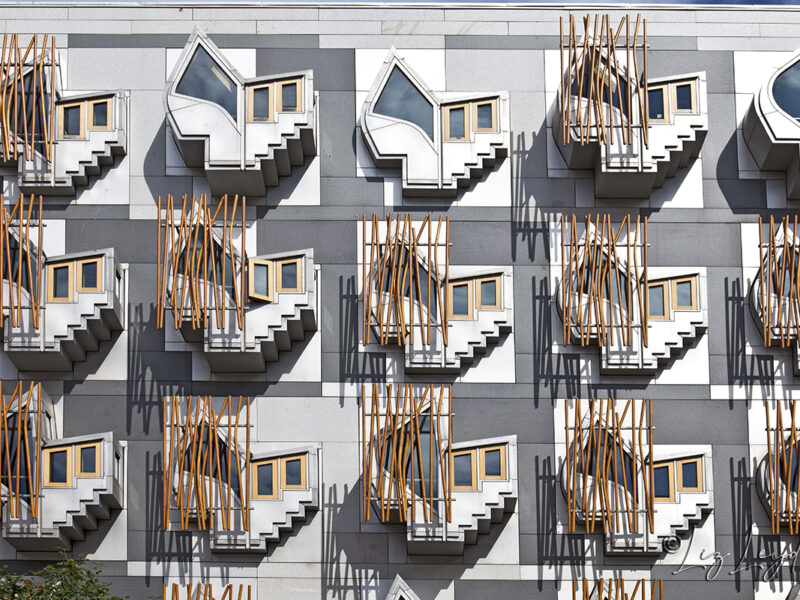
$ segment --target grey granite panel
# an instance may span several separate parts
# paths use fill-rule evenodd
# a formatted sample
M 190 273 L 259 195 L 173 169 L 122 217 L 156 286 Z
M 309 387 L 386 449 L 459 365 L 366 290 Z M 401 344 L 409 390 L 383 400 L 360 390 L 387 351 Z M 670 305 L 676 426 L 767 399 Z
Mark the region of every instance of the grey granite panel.
M 99 33 L 77 33 L 69 35 L 69 48 L 183 48 L 187 41 L 187 34 L 138 34 L 122 35 Z M 232 48 L 315 48 L 319 47 L 318 35 L 312 34 L 241 35 L 233 34 L 216 34 L 210 36 L 217 46 Z
M 557 49 L 559 42 L 556 29 L 554 35 L 525 35 L 507 36 L 485 35 L 445 35 L 445 48 L 450 49 L 477 49 L 500 50 L 516 50 Z
M 323 50 L 307 49 L 301 49 L 291 52 L 269 48 L 257 50 L 256 57 L 256 74 L 282 73 L 310 69 L 314 70 L 314 88 L 318 91 L 339 91 L 352 92 L 355 87 L 355 68 L 354 49 L 327 49 Z

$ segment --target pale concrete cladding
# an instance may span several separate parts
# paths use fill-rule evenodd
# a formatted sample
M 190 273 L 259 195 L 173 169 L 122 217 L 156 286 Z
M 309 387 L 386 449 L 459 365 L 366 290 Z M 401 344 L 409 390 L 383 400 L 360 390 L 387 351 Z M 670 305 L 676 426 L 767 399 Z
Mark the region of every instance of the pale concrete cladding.
M 797 534 L 770 535 L 770 517 L 754 484 L 764 449 L 764 401 L 798 395 L 791 348 L 764 347 L 749 309 L 749 292 L 757 274 L 757 218 L 795 214 L 782 170 L 762 171 L 745 142 L 743 122 L 754 95 L 800 46 L 800 12 L 784 7 L 640 7 L 648 25 L 648 78 L 705 72 L 708 132 L 699 155 L 646 198 L 607 200 L 596 197 L 592 170 L 567 170 L 552 129 L 558 79 L 558 18 L 584 14 L 581 7 L 543 6 L 239 5 L 131 3 L 29 5 L 6 3 L 0 11 L 0 27 L 27 45 L 32 34 L 55 33 L 65 89 L 76 94 L 126 89 L 125 155 L 72 193 L 44 198 L 45 251 L 49 257 L 112 247 L 117 264 L 126 265 L 125 326 L 64 372 L 21 372 L 4 352 L 0 357 L 2 380 L 42 379 L 64 424 L 59 437 L 98 436 L 125 445 L 124 502 L 72 544 L 72 552 L 100 560 L 117 594 L 141 599 L 160 592 L 162 583 L 250 583 L 255 598 L 386 598 L 398 574 L 406 584 L 391 590 L 423 599 L 572 598 L 572 578 L 664 579 L 665 598 L 785 599 L 793 586 L 789 565 L 758 556 L 765 547 L 777 557 L 798 547 Z M 316 331 L 257 373 L 214 373 L 198 348 L 156 326 L 156 196 L 209 193 L 205 169 L 186 166 L 171 139 L 163 97 L 172 67 L 197 26 L 244 77 L 311 71 L 317 100 L 316 155 L 266 190 L 266 202 L 247 203 L 250 256 L 312 251 L 318 269 Z M 363 521 L 360 405 L 361 383 L 452 383 L 454 443 L 516 436 L 516 504 L 458 557 L 409 555 L 406 525 Z M 385 215 L 408 210 L 419 221 L 428 212 L 451 217 L 451 263 L 484 272 L 503 269 L 513 281 L 513 332 L 459 374 L 408 374 L 397 351 L 361 347 L 360 248 L 355 228 L 363 215 Z M 259 457 L 319 447 L 318 507 L 259 553 L 225 553 L 211 547 L 207 534 L 163 531 L 161 520 L 162 398 L 166 395 L 250 396 Z M 713 481 L 713 507 L 674 555 L 608 556 L 602 534 L 565 533 L 561 523 L 566 505 L 561 490 L 562 398 L 653 399 L 654 448 L 678 456 L 707 454 Z M 560 344 L 562 329 L 551 262 L 560 260 L 550 232 L 562 216 L 609 213 L 617 224 L 626 213 L 649 217 L 649 266 L 668 276 L 694 272 L 704 279 L 707 328 L 653 373 L 602 374 L 600 351 Z M 509 156 L 454 198 L 403 198 L 397 169 L 366 171 L 357 119 L 375 76 L 358 77 L 373 51 L 382 60 L 393 46 L 438 94 L 507 90 Z M 56 557 L 48 552 L 20 550 L 2 539 L 0 559 L 19 571 Z M 4 195 L 18 196 L 17 167 L 0 166 Z M 639 9 L 628 6 L 609 11 L 613 23 Z M 771 563 L 776 581 L 758 581 Z

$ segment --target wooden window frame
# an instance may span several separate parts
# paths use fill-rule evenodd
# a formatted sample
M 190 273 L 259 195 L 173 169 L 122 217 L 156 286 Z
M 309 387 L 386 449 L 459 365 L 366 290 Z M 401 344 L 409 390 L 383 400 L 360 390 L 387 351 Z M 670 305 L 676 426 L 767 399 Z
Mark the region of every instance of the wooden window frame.
M 304 290 L 303 267 L 303 257 L 292 258 L 279 260 L 274 261 L 275 265 L 275 290 L 279 293 L 302 293 Z M 282 284 L 282 268 L 284 264 L 295 263 L 297 264 L 297 288 L 285 288 Z
M 280 458 L 280 490 L 303 490 L 307 489 L 307 480 L 306 471 L 307 467 L 306 454 L 300 454 Z M 290 485 L 286 483 L 287 479 L 286 474 L 286 465 L 288 461 L 300 460 L 301 466 L 301 483 L 298 485 Z
M 482 447 L 479 449 L 480 459 L 480 479 L 483 481 L 501 481 L 508 480 L 508 473 L 506 464 L 507 460 L 506 444 L 500 444 L 502 445 L 497 445 Z M 500 460 L 501 472 L 500 476 L 487 476 L 485 470 L 485 455 L 487 451 L 500 450 Z
M 675 502 L 676 481 L 675 478 L 675 465 L 674 461 L 657 462 L 653 464 L 653 469 L 667 467 L 668 469 L 668 481 L 670 493 L 668 497 L 661 497 L 655 496 L 655 481 L 652 482 L 654 502 Z M 653 476 L 655 479 L 655 474 Z
M 474 125 L 472 131 L 477 132 L 497 132 L 498 130 L 497 126 L 498 116 L 497 112 L 498 108 L 497 99 L 492 99 L 488 100 L 478 101 L 472 103 L 472 122 Z M 478 126 L 478 107 L 489 104 L 492 108 L 492 124 L 490 128 L 482 128 Z
M 449 142 L 467 142 L 471 141 L 471 114 L 470 103 L 461 103 L 457 104 L 447 105 L 442 107 L 444 115 L 443 114 L 444 131 L 443 140 Z M 465 121 L 464 126 L 465 138 L 454 138 L 450 136 L 450 111 L 463 108 Z
M 48 447 L 43 449 L 42 453 L 43 469 L 43 487 L 56 487 L 67 488 L 73 486 L 73 448 L 70 444 L 66 446 Z M 51 482 L 50 477 L 50 455 L 62 451 L 67 451 L 67 457 L 66 461 L 67 469 L 67 481 L 63 483 L 57 482 Z
M 113 130 L 113 97 L 109 97 L 93 100 L 88 100 L 87 115 L 87 120 L 88 124 L 87 129 L 91 131 L 108 131 Z M 107 122 L 106 126 L 97 126 L 94 122 L 94 105 L 104 103 L 107 105 Z
M 102 474 L 102 467 L 101 444 L 100 440 L 95 442 L 85 443 L 74 446 L 74 458 L 75 462 L 73 470 L 74 477 L 100 477 Z M 91 472 L 84 472 L 81 468 L 81 452 L 83 448 L 95 447 L 95 470 Z
M 676 488 L 678 492 L 704 492 L 703 465 L 703 456 L 685 459 L 680 459 L 676 461 Z M 695 462 L 697 466 L 697 478 L 698 486 L 695 488 L 688 488 L 683 485 L 682 474 L 682 466 L 685 464 Z
M 86 259 L 81 259 L 76 261 L 76 288 L 77 292 L 103 292 L 103 256 L 99 256 Z M 84 287 L 82 283 L 82 269 L 84 265 L 91 263 L 97 263 L 97 284 L 95 288 L 88 287 Z
M 470 279 L 466 280 L 450 281 L 447 292 L 447 307 L 448 319 L 457 320 L 472 320 L 474 317 L 474 280 Z M 455 315 L 453 312 L 453 288 L 463 285 L 467 285 L 468 313 L 467 315 Z
M 275 82 L 277 88 L 275 110 L 276 113 L 299 113 L 303 112 L 303 77 L 298 77 Z M 283 110 L 283 87 L 295 83 L 297 84 L 297 102 L 295 110 L 287 111 Z
M 648 319 L 651 320 L 664 320 L 662 321 L 670 320 L 670 315 L 671 299 L 669 293 L 671 291 L 666 280 L 661 280 L 663 281 L 648 282 L 647 286 L 648 302 Z M 651 287 L 662 287 L 663 298 L 664 314 L 662 315 L 656 315 L 650 314 L 650 308 L 649 295 Z
M 251 493 L 252 499 L 261 500 L 274 500 L 278 498 L 279 493 L 278 470 L 278 459 L 274 458 L 251 462 L 251 467 L 252 471 L 251 476 L 251 484 L 252 488 Z M 272 487 L 273 493 L 269 495 L 258 494 L 258 468 L 268 464 L 272 464 Z
M 671 122 L 672 106 L 672 96 L 669 84 L 660 84 L 662 85 L 648 86 L 648 93 L 657 90 L 661 91 L 663 100 L 664 117 L 661 119 L 654 118 L 649 116 L 649 97 L 648 100 L 648 122 L 655 123 L 663 123 L 668 124 Z
M 58 138 L 64 140 L 71 140 L 86 139 L 86 102 L 82 100 L 81 101 L 69 102 L 58 105 L 58 117 L 59 121 L 58 128 Z M 66 135 L 64 131 L 65 122 L 64 117 L 65 108 L 80 107 L 80 135 Z
M 686 80 L 670 83 L 670 110 L 672 114 L 699 114 L 699 109 L 697 101 L 697 81 L 693 79 L 691 80 Z M 692 109 L 687 110 L 683 109 L 679 110 L 677 107 L 677 88 L 684 85 L 689 85 L 690 87 Z
M 477 458 L 477 452 L 475 448 L 471 448 L 473 449 L 454 451 L 452 453 L 452 461 L 450 470 L 451 486 L 454 491 L 476 491 L 478 487 Z M 454 466 L 456 456 L 470 455 L 471 459 L 471 485 L 467 486 L 457 486 L 455 483 L 455 471 Z
M 502 309 L 502 275 L 496 275 L 492 276 L 482 277 L 476 279 L 474 284 L 475 296 L 475 309 L 478 310 L 485 309 L 494 310 L 498 310 Z M 481 284 L 488 281 L 495 281 L 496 285 L 496 303 L 493 305 L 484 305 L 481 300 Z
M 52 302 L 69 303 L 74 302 L 75 292 L 74 261 L 67 261 L 65 262 L 60 262 L 47 265 L 47 301 Z M 54 275 L 55 269 L 63 267 L 68 268 L 68 297 L 64 298 L 60 297 L 55 297 L 53 293 L 55 280 Z
M 247 121 L 259 123 L 275 122 L 275 82 L 251 85 L 247 87 Z M 268 117 L 266 119 L 262 118 L 255 118 L 254 113 L 254 91 L 260 89 L 265 89 L 269 89 Z
M 688 277 L 682 277 L 671 280 L 671 301 L 670 305 L 672 310 L 697 310 L 698 305 L 697 296 L 697 276 L 690 276 Z M 692 304 L 688 306 L 678 305 L 677 302 L 677 284 L 687 282 L 691 283 L 692 290 L 691 297 Z
M 275 291 L 273 282 L 274 276 L 274 266 L 273 261 L 264 259 L 258 259 L 252 258 L 248 260 L 248 296 L 250 299 L 268 302 L 273 301 Z M 267 284 L 268 286 L 267 295 L 256 294 L 254 290 L 255 279 L 254 277 L 256 265 L 267 266 Z

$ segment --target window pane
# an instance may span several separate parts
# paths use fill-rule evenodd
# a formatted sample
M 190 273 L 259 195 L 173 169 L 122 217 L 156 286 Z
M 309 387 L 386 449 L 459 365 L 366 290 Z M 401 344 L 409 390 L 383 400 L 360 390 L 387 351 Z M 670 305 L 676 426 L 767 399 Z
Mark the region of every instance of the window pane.
M 80 471 L 86 473 L 94 473 L 96 465 L 96 446 L 88 446 L 80 449 Z
M 676 106 L 678 110 L 692 110 L 691 85 L 687 84 L 676 86 Z
M 264 87 L 253 90 L 253 118 L 256 120 L 269 120 L 270 95 L 270 91 L 269 87 Z
M 487 477 L 500 477 L 502 473 L 501 468 L 501 453 L 500 449 L 495 449 L 484 452 L 484 472 Z
M 654 474 L 654 495 L 658 498 L 670 498 L 669 466 L 662 466 L 660 467 L 655 467 L 653 472 Z
M 491 104 L 482 104 L 477 106 L 477 127 L 480 129 L 491 129 L 493 125 L 492 113 L 493 105 Z
M 54 279 L 53 286 L 53 296 L 56 298 L 69 298 L 69 267 L 64 266 L 62 267 L 57 267 L 53 269 L 53 275 Z
M 273 469 L 274 465 L 273 462 L 257 466 L 257 493 L 261 496 L 270 496 L 274 494 L 273 485 Z
M 237 87 L 233 80 L 225 73 L 221 67 L 202 46 L 198 46 L 185 72 L 176 89 L 177 93 L 215 103 L 225 109 L 235 121 L 237 117 Z
M 462 454 L 453 457 L 454 478 L 454 486 L 463 487 L 472 487 L 472 459 L 470 454 Z
M 664 289 L 662 285 L 649 286 L 649 316 L 665 316 L 664 297 Z
M 698 488 L 698 476 L 697 463 L 693 461 L 691 462 L 682 463 L 681 467 L 682 471 L 682 487 L 687 488 Z
M 663 89 L 648 90 L 648 113 L 650 119 L 664 119 L 664 96 Z
M 800 61 L 798 61 L 777 76 L 772 87 L 773 96 L 778 105 L 787 113 L 795 119 L 800 119 Z
M 691 307 L 693 303 L 692 300 L 692 281 L 684 281 L 676 284 L 677 298 L 677 305 L 683 307 Z
M 464 284 L 452 286 L 453 299 L 452 300 L 453 314 L 465 316 L 469 314 L 469 285 Z
M 67 483 L 67 450 L 50 452 L 50 483 Z
M 287 289 L 297 289 L 298 271 L 296 262 L 289 262 L 281 264 L 281 274 L 282 288 Z
M 282 85 L 282 91 L 281 95 L 282 99 L 282 111 L 297 111 L 297 83 L 291 83 Z
M 497 304 L 497 289 L 496 280 L 490 280 L 481 282 L 480 289 L 481 305 L 486 306 L 493 306 Z
M 294 486 L 298 486 L 302 484 L 302 480 L 301 459 L 293 459 L 285 461 L 285 466 L 286 480 L 283 485 Z
M 455 109 L 449 109 L 449 132 L 448 134 L 450 138 L 461 139 L 465 138 L 465 108 L 457 108 Z
M 432 141 L 433 138 L 433 106 L 413 84 L 409 79 L 398 67 L 394 67 L 373 109 L 374 113 L 408 121 L 415 124 L 421 128 Z
M 96 127 L 108 127 L 108 103 L 104 101 L 92 104 L 93 125 Z
M 265 264 L 259 264 L 254 264 L 253 282 L 254 288 L 253 292 L 258 295 L 264 296 L 268 296 L 269 288 L 269 267 Z
M 97 288 L 97 262 L 90 262 L 81 264 L 81 277 L 82 287 L 87 288 Z
M 79 136 L 81 133 L 80 119 L 81 120 L 81 106 L 72 106 L 70 107 L 66 107 L 63 112 L 64 122 L 63 130 L 65 135 L 70 136 Z

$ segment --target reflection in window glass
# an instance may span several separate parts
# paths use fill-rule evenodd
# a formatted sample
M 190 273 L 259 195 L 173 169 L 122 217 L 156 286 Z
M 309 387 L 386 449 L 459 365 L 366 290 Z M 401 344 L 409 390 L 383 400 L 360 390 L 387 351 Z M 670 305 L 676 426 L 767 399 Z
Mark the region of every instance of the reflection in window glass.
M 665 119 L 664 106 L 664 90 L 661 88 L 648 90 L 648 113 L 650 119 L 661 120 Z
M 654 479 L 654 494 L 656 498 L 669 498 L 670 496 L 669 466 L 660 466 L 658 467 L 654 467 L 653 471 Z
M 274 463 L 268 463 L 257 466 L 257 492 L 259 496 L 272 496 L 274 492 L 273 487 L 273 473 Z
M 195 53 L 176 89 L 177 93 L 215 103 L 227 111 L 235 121 L 237 117 L 237 87 L 234 81 L 225 73 L 223 69 L 202 46 L 197 46 Z
M 373 109 L 375 113 L 411 122 L 420 127 L 432 141 L 433 138 L 433 106 L 413 84 L 409 79 L 396 65 L 392 71 Z
M 697 464 L 694 460 L 690 462 L 681 463 L 682 475 L 682 488 L 698 488 L 698 475 Z
M 67 450 L 63 450 L 50 453 L 50 483 L 67 483 Z
M 685 84 L 676 86 L 676 108 L 679 110 L 691 111 L 693 109 L 692 104 L 691 84 Z
M 297 267 L 298 266 L 296 262 L 288 262 L 281 265 L 281 280 L 283 289 L 297 289 L 297 282 L 298 278 Z
M 796 120 L 800 120 L 800 60 L 782 72 L 777 76 L 773 85 L 772 90 L 773 97 L 780 108 Z
M 53 286 L 53 298 L 60 298 L 64 299 L 69 297 L 69 266 L 63 266 L 61 267 L 57 267 L 53 269 L 53 275 L 54 279 Z
M 493 107 L 491 103 L 478 105 L 477 110 L 477 127 L 480 129 L 491 129 L 493 126 L 492 111 Z
M 468 453 L 454 456 L 453 458 L 454 478 L 454 486 L 459 487 L 472 487 L 473 476 L 472 473 L 472 455 Z
M 692 298 L 692 281 L 684 281 L 676 283 L 677 299 L 676 306 L 685 307 L 690 307 L 693 305 Z
M 455 285 L 451 287 L 453 296 L 452 302 L 453 314 L 456 315 L 465 316 L 469 315 L 469 288 L 467 284 L 463 284 L 461 285 Z
M 96 446 L 88 446 L 80 449 L 80 471 L 84 473 L 94 473 L 96 465 Z
M 651 316 L 658 317 L 665 316 L 664 287 L 661 285 L 654 285 L 649 287 L 649 315 Z
M 69 107 L 65 107 L 63 111 L 64 124 L 63 129 L 65 136 L 80 136 L 81 132 L 81 106 L 71 106 Z
M 92 122 L 94 127 L 108 127 L 108 103 L 104 101 L 92 104 Z
M 270 87 L 264 87 L 253 90 L 253 120 L 269 120 L 270 95 Z
M 502 473 L 501 468 L 501 453 L 500 449 L 496 449 L 492 450 L 488 450 L 484 452 L 484 474 L 488 477 L 500 477 Z
M 97 288 L 97 262 L 89 262 L 81 264 L 81 286 L 84 288 Z
M 282 85 L 281 95 L 282 101 L 282 106 L 281 110 L 285 112 L 292 112 L 297 111 L 297 83 L 291 83 Z
M 462 108 L 449 109 L 449 130 L 448 134 L 451 139 L 465 139 L 465 110 L 462 106 Z
M 254 269 L 253 279 L 254 291 L 253 289 L 254 294 L 262 296 L 269 296 L 269 270 L 268 265 L 257 263 L 253 265 Z
M 301 459 L 293 459 L 285 461 L 285 469 L 286 481 L 282 484 L 289 486 L 298 486 L 302 485 L 302 480 Z
M 496 280 L 490 280 L 486 281 L 481 281 L 480 290 L 481 306 L 495 306 L 497 303 L 497 299 Z

